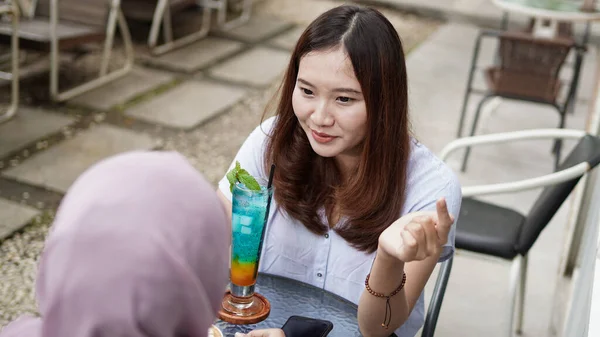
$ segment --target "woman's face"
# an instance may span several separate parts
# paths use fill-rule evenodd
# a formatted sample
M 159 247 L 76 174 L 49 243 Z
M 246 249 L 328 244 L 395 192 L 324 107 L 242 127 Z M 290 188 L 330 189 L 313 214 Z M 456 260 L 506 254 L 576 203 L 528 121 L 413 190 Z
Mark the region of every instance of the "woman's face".
M 367 115 L 366 106 L 360 85 L 354 73 L 352 63 L 342 46 L 332 50 L 311 52 L 301 58 L 299 66 L 298 76 L 292 98 L 293 110 L 307 136 L 314 151 L 319 155 L 325 157 L 358 157 L 361 152 L 361 146 L 367 131 Z

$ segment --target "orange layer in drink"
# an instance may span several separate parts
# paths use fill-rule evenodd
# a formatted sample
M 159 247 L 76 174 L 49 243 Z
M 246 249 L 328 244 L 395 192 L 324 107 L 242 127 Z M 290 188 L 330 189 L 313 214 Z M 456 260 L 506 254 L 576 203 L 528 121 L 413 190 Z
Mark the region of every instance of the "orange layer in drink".
M 236 285 L 241 286 L 250 286 L 255 284 L 255 275 L 256 263 L 249 263 L 241 262 L 234 260 L 231 265 L 231 282 Z

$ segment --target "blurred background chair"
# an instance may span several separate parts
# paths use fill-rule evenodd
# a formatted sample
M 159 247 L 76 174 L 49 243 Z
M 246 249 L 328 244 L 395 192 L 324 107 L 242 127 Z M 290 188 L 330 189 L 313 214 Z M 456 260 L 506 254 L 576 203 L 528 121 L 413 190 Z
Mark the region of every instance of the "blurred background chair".
M 486 102 L 495 97 L 545 104 L 554 107 L 559 114 L 559 128 L 564 128 L 566 120 L 566 115 L 574 106 L 577 85 L 580 76 L 582 60 L 586 50 L 585 46 L 577 44 L 574 39 L 570 37 L 570 25 L 560 25 L 560 34 L 556 37 L 548 39 L 535 37 L 529 32 L 493 31 L 489 30 L 480 32 L 475 43 L 470 69 L 457 132 L 457 139 L 462 136 L 470 96 L 474 93 L 482 93 L 483 96 L 476 107 L 469 136 L 475 135 L 482 108 Z M 486 88 L 483 92 L 473 89 L 474 74 L 478 68 L 477 64 L 483 38 L 493 38 L 499 43 L 495 63 L 484 70 Z M 561 97 L 563 82 L 560 78 L 560 72 L 568 55 L 573 50 L 575 54 L 574 72 L 567 84 L 565 98 Z M 559 166 L 562 141 L 556 140 L 553 150 L 555 157 L 555 169 Z M 465 171 L 471 148 L 467 147 L 460 171 Z M 530 23 L 528 30 L 532 29 L 534 23 Z
M 211 8 L 205 4 L 207 1 L 191 0 L 122 0 L 123 12 L 127 19 L 151 23 L 148 39 L 148 46 L 152 54 L 159 55 L 166 53 L 180 47 L 186 46 L 207 36 L 211 27 Z M 173 21 L 178 22 L 174 19 L 188 9 L 198 9 L 202 10 L 202 19 L 198 29 L 180 37 L 174 38 L 173 31 Z M 162 43 L 159 44 L 159 35 L 162 30 Z
M 597 166 L 600 162 L 600 138 L 578 130 L 554 129 L 539 129 L 461 138 L 451 142 L 443 149 L 440 156 L 445 161 L 452 152 L 462 148 L 479 145 L 487 145 L 525 140 L 544 139 L 577 139 L 578 143 L 554 173 L 525 180 L 486 185 L 463 187 L 463 200 L 457 225 L 455 248 L 510 261 L 512 263 L 509 287 L 510 306 L 508 311 L 509 321 L 507 336 L 511 337 L 514 331 L 520 333 L 522 329 L 528 258 L 528 253 L 541 233 L 583 176 Z M 476 196 L 519 192 L 537 188 L 544 188 L 526 215 L 511 209 L 475 199 Z M 514 321 L 515 313 L 517 321 L 515 326 Z
M 0 71 L 0 79 L 11 81 L 11 101 L 7 109 L 0 116 L 0 125 L 14 117 L 17 111 L 19 104 L 19 41 L 18 37 L 19 21 L 19 8 L 14 0 L 9 2 L 0 2 L 0 16 L 9 16 L 11 31 L 11 35 L 10 54 L 7 59 L 10 63 L 11 72 Z
M 50 96 L 55 101 L 64 101 L 110 82 L 125 75 L 133 68 L 133 48 L 128 27 L 120 8 L 120 0 L 38 0 L 33 18 L 22 20 L 19 26 L 18 33 L 21 48 L 46 52 L 50 53 Z M 69 52 L 80 55 L 90 52 L 89 44 L 103 44 L 102 55 L 98 77 L 61 92 L 59 82 L 59 75 L 61 52 Z M 113 48 L 115 33 L 117 25 L 122 36 L 125 49 L 125 58 L 123 67 L 109 72 L 109 63 Z M 0 23 L 0 39 L 8 40 L 11 36 L 12 25 Z
M 204 0 L 209 2 L 212 6 L 212 7 L 217 9 L 217 21 L 218 27 L 222 30 L 229 30 L 240 26 L 247 22 L 251 18 L 253 0 Z M 241 7 L 240 14 L 236 17 L 232 19 L 227 20 L 227 13 L 232 11 L 233 3 L 235 1 L 242 6 Z
M 35 14 L 35 8 L 36 10 L 38 0 L 15 0 L 20 10 L 21 16 L 25 18 L 33 18 Z
M 240 0 L 236 3 L 232 3 L 232 0 L 122 0 L 123 11 L 127 19 L 151 23 L 148 39 L 148 46 L 152 55 L 161 55 L 176 49 L 190 44 L 206 37 L 212 28 L 227 30 L 235 28 L 245 23 L 250 19 L 252 10 L 252 0 Z M 181 36 L 175 38 L 173 22 L 182 22 L 175 17 L 181 17 L 184 12 L 200 8 L 202 12 L 201 22 L 197 29 L 192 29 Z M 235 11 L 233 7 L 240 10 L 238 15 L 232 19 L 227 19 L 227 14 Z M 217 11 L 216 25 L 212 24 L 212 9 Z M 159 36 L 162 30 L 162 43 L 159 44 Z

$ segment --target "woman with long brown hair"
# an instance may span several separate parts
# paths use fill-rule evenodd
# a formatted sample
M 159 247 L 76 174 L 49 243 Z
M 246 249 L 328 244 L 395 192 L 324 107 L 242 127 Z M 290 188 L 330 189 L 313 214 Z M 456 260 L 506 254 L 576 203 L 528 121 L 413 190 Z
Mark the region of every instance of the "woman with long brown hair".
M 424 314 L 423 290 L 437 262 L 449 258 L 454 252 L 454 216 L 458 215 L 461 201 L 460 185 L 455 175 L 444 163 L 410 135 L 406 67 L 402 45 L 396 30 L 382 14 L 374 9 L 344 5 L 325 12 L 307 27 L 297 43 L 280 89 L 280 97 L 275 116 L 264 120 L 246 140 L 235 158 L 253 176 L 265 179 L 272 163 L 277 164 L 273 181 L 274 195 L 260 263 L 260 271 L 292 278 L 325 289 L 358 304 L 358 322 L 363 336 L 388 336 L 393 332 L 402 337 L 413 337 L 423 324 Z M 232 208 L 228 179 L 224 178 L 219 185 L 219 194 L 226 207 Z

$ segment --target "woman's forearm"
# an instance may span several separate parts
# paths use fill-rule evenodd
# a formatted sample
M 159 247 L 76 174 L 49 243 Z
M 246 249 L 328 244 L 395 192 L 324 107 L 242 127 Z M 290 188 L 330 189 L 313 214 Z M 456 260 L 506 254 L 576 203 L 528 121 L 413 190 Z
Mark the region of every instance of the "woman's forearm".
M 409 308 L 404 289 L 390 298 L 391 312 L 388 329 L 382 326 L 386 317 L 386 298 L 377 297 L 371 294 L 365 289 L 360 298 L 358 308 L 358 322 L 361 333 L 366 337 L 386 337 L 390 335 L 406 321 L 409 315 Z M 378 253 L 373 265 L 369 281 L 369 285 L 373 292 L 388 295 L 395 291 L 400 285 L 402 281 L 404 270 L 404 263 L 392 257 L 386 256 L 382 253 Z

